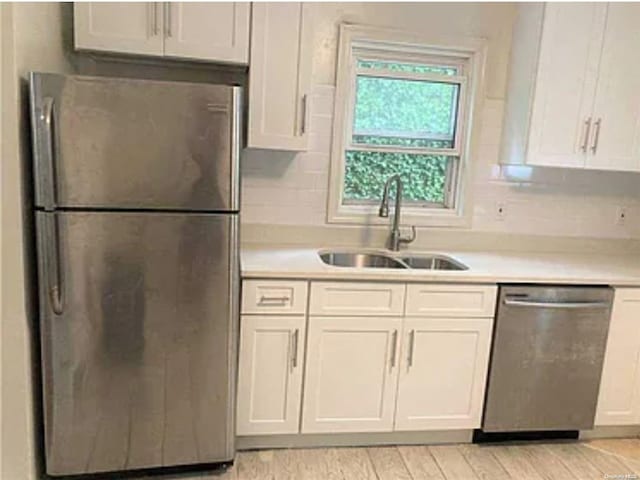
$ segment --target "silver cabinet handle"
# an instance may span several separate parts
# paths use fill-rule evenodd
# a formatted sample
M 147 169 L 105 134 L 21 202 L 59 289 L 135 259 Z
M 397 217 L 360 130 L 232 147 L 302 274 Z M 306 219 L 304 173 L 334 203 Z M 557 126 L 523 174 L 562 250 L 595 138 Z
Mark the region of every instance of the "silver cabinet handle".
M 42 199 L 44 209 L 48 211 L 53 210 L 56 202 L 55 179 L 55 155 L 56 151 L 55 147 L 54 130 L 54 100 L 50 97 L 44 97 L 40 113 L 39 120 L 43 128 L 43 140 L 45 144 L 43 150 L 44 154 L 44 158 L 40 157 L 41 173 L 39 180 L 40 190 L 43 198 Z
M 299 333 L 299 329 L 296 328 L 292 335 L 292 348 L 291 346 L 292 351 L 291 360 L 292 369 L 295 369 L 298 365 L 298 355 Z
M 398 331 L 397 329 L 393 331 L 392 338 L 392 343 L 391 364 L 391 368 L 394 368 L 396 365 L 397 344 L 398 338 Z
M 171 2 L 167 2 L 164 4 L 165 8 L 165 36 L 168 38 L 172 37 L 172 19 Z
M 583 140 L 581 145 L 580 148 L 581 151 L 586 153 L 588 146 L 589 139 L 589 135 L 591 127 L 592 118 L 590 116 L 584 123 Z
M 409 345 L 408 362 L 408 368 L 412 367 L 413 363 L 414 350 L 415 346 L 415 329 L 412 329 L 410 333 Z
M 593 143 L 591 149 L 594 154 L 596 153 L 598 146 L 602 121 L 600 117 L 595 121 L 594 126 L 594 136 Z
M 304 135 L 306 133 L 307 125 L 307 109 L 308 95 L 304 94 L 302 98 L 301 120 L 300 135 Z
M 290 297 L 286 296 L 275 297 L 261 296 L 258 303 L 259 305 L 274 306 L 283 306 L 290 302 Z
M 45 245 L 48 250 L 47 258 L 48 272 L 48 292 L 49 298 L 53 312 L 57 315 L 62 314 L 64 309 L 64 301 L 62 283 L 62 271 L 60 265 L 60 256 L 59 233 L 57 214 L 53 213 L 44 213 L 46 221 L 44 236 Z
M 158 27 L 158 7 L 157 2 L 151 2 L 147 4 L 148 6 L 148 13 L 150 28 L 150 36 L 155 36 L 159 34 Z
M 531 300 L 519 300 L 506 298 L 503 303 L 508 306 L 521 307 L 546 308 L 557 309 L 576 309 L 599 308 L 609 308 L 609 302 L 547 302 Z

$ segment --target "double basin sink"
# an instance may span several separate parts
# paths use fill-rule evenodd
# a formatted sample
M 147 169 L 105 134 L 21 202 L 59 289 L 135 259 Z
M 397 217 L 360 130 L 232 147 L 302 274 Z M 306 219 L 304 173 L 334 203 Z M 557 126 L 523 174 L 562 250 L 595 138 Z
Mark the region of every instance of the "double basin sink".
M 319 256 L 322 262 L 330 266 L 350 268 L 371 268 L 404 269 L 447 270 L 468 270 L 467 266 L 450 257 L 443 255 L 428 254 L 420 255 L 399 254 L 395 255 L 382 252 L 335 251 L 320 251 Z

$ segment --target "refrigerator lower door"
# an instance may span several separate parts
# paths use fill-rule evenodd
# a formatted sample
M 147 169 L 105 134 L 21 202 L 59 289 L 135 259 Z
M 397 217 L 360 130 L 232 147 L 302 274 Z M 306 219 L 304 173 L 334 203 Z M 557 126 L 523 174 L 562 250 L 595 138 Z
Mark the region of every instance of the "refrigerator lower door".
M 238 290 L 237 215 L 115 213 L 37 212 L 37 220 L 46 459 L 47 474 L 66 475 L 228 461 L 234 457 L 234 409 Z
M 241 88 L 232 86 L 100 77 L 66 76 L 53 74 L 33 73 L 30 81 L 31 113 L 34 149 L 35 205 L 49 209 L 59 207 L 183 210 L 196 211 L 238 211 L 239 154 L 240 150 Z

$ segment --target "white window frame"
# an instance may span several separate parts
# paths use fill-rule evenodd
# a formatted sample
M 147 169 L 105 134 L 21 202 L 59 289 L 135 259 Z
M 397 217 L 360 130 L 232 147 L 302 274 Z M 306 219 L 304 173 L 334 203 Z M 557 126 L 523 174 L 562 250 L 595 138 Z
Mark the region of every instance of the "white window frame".
M 342 204 L 345 164 L 345 152 L 350 149 L 357 149 L 414 153 L 448 154 L 458 156 L 457 174 L 448 176 L 451 181 L 446 207 L 412 206 L 410 202 L 403 202 L 401 223 L 422 226 L 464 227 L 471 224 L 471 197 L 468 193 L 470 181 L 469 159 L 477 139 L 477 128 L 472 128 L 481 109 L 483 77 L 487 43 L 482 39 L 468 38 L 456 39 L 430 36 L 359 25 L 341 24 L 340 29 L 336 90 L 334 106 L 334 118 L 327 216 L 327 223 L 360 224 L 387 224 L 389 220 L 378 216 L 378 206 L 369 204 L 347 205 Z M 455 65 L 460 68 L 458 76 L 446 76 L 449 81 L 460 84 L 459 104 L 454 149 L 416 149 L 392 147 L 353 146 L 351 142 L 357 75 L 363 73 L 379 77 L 385 75 L 385 70 L 357 69 L 357 59 L 367 57 L 363 52 L 375 52 L 374 60 L 384 60 L 433 64 Z M 395 78 L 411 78 L 442 81 L 443 76 L 424 73 L 389 72 Z

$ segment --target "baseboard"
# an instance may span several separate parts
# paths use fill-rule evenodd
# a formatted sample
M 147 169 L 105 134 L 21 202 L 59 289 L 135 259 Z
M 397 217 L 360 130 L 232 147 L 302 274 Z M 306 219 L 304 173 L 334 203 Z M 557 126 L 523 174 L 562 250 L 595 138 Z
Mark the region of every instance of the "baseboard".
M 592 430 L 581 431 L 579 438 L 583 439 L 616 438 L 627 438 L 640 436 L 640 426 L 636 425 L 637 426 L 608 426 L 596 427 Z
M 455 443 L 470 443 L 472 438 L 473 430 L 456 430 L 452 431 L 402 432 L 356 433 L 314 434 L 269 435 L 259 436 L 240 436 L 236 438 L 236 449 L 243 450 L 277 448 L 299 448 L 332 447 L 376 446 L 391 445 L 428 445 Z

